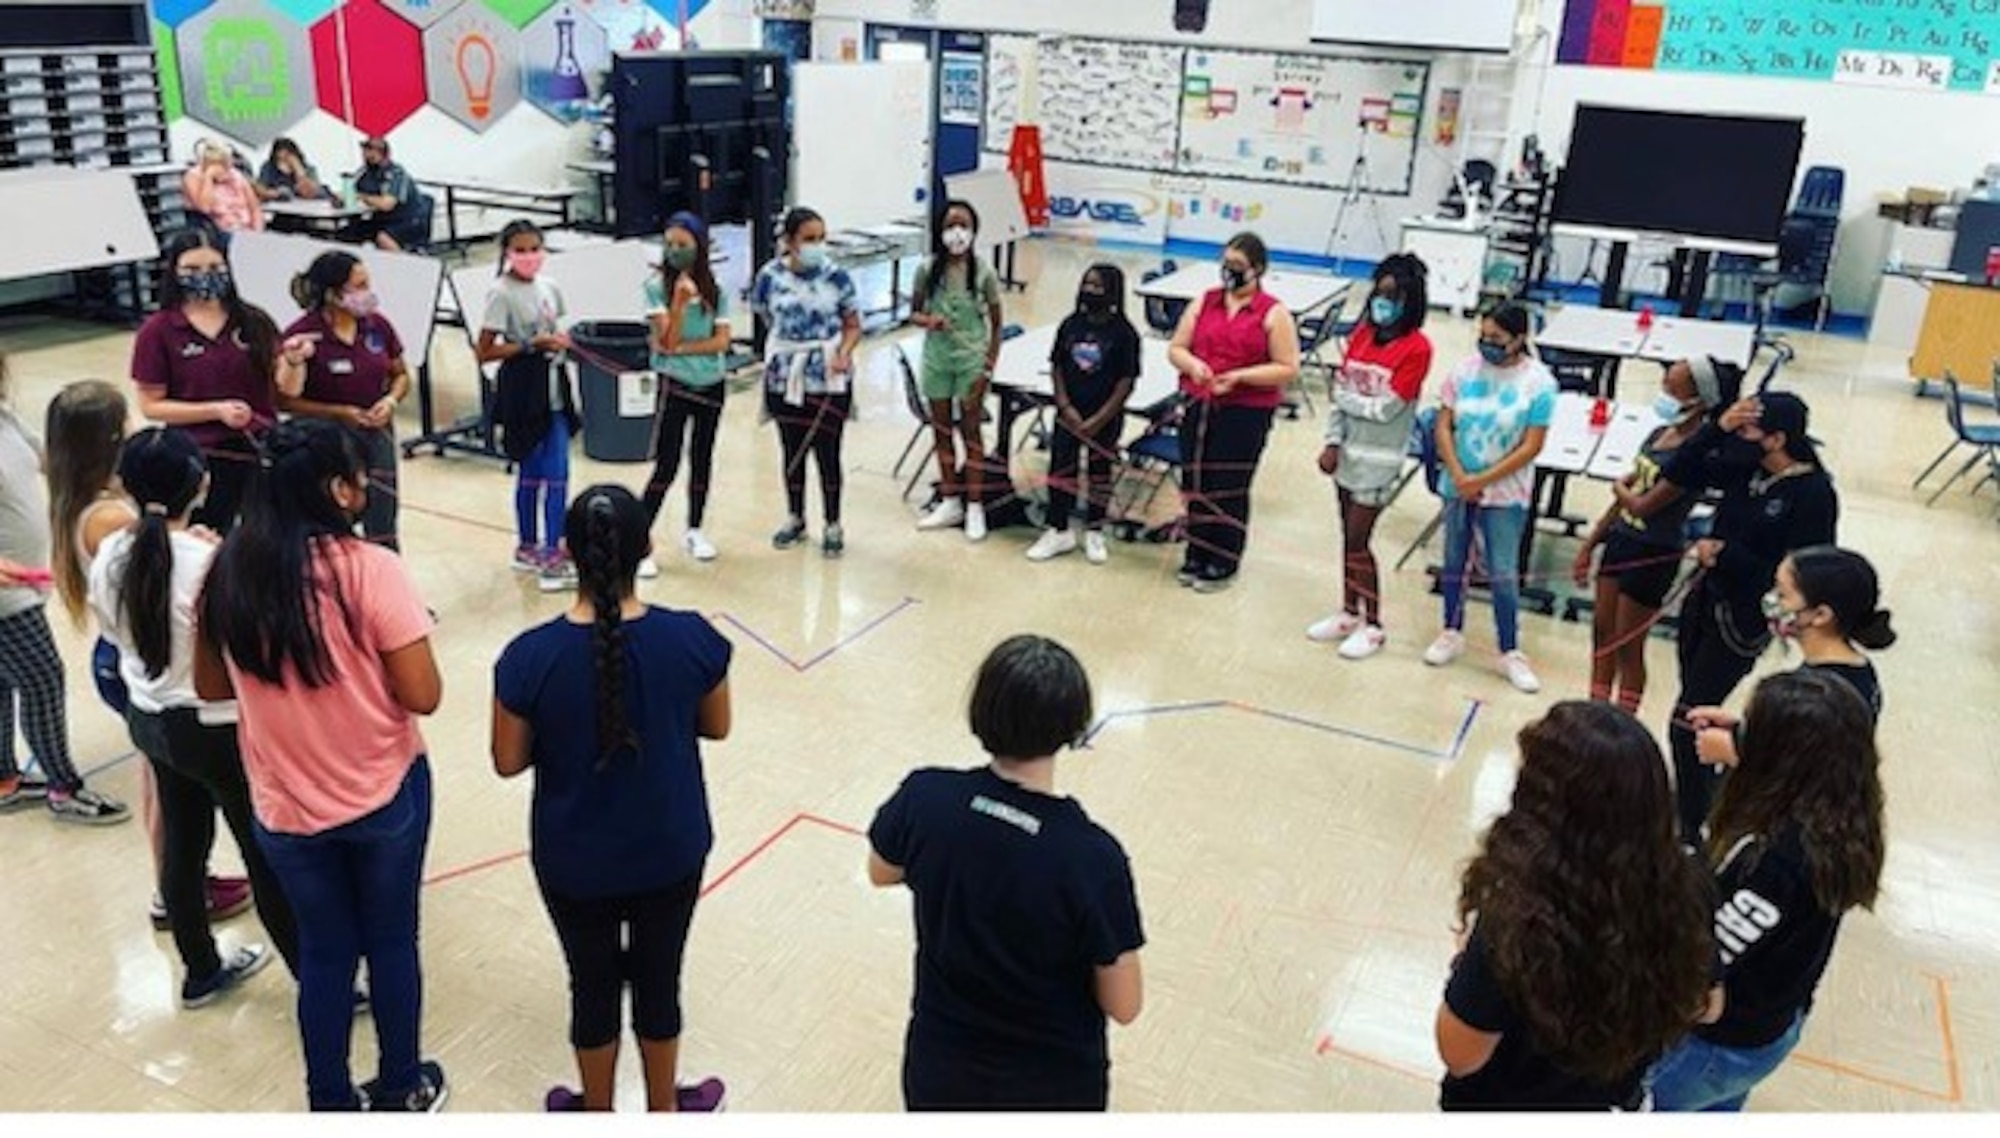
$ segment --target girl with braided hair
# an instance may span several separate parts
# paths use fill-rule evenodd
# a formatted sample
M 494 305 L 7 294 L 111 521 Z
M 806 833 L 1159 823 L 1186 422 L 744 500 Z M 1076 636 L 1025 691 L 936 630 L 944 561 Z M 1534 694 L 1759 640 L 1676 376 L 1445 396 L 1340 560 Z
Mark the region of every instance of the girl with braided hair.
M 531 817 L 532 864 L 571 975 L 571 1033 L 582 1089 L 556 1086 L 544 1100 L 548 1111 L 612 1111 L 621 1034 L 621 1006 L 628 983 L 651 1111 L 715 1111 L 725 1090 L 719 1078 L 684 1087 L 677 1085 L 681 962 L 713 835 L 698 741 L 727 738 L 732 720 L 727 673 L 733 647 L 701 615 L 647 605 L 634 595 L 639 564 L 652 553 L 647 507 L 622 486 L 600 485 L 588 489 L 568 507 L 564 535 L 579 572 L 578 597 L 565 614 L 514 639 L 496 665 L 491 755 L 502 778 L 535 770 Z

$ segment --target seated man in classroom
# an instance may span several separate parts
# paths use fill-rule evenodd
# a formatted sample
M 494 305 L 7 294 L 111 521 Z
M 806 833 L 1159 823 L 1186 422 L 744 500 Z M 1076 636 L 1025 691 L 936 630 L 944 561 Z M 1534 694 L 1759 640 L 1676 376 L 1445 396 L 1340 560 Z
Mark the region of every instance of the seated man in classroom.
M 403 167 L 391 160 L 388 141 L 380 137 L 370 137 L 361 144 L 364 168 L 355 181 L 355 203 L 372 212 L 342 228 L 340 239 L 355 242 L 370 242 L 385 250 L 396 251 L 428 244 L 428 200 L 419 190 L 415 181 Z

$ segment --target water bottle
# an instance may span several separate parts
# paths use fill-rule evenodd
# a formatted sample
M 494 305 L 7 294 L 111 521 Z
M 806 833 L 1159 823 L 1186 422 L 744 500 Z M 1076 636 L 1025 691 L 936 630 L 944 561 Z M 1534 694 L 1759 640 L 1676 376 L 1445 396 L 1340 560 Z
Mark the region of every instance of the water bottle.
M 342 176 L 340 194 L 340 203 L 344 206 L 352 206 L 355 201 L 355 176 L 351 173 L 344 173 Z

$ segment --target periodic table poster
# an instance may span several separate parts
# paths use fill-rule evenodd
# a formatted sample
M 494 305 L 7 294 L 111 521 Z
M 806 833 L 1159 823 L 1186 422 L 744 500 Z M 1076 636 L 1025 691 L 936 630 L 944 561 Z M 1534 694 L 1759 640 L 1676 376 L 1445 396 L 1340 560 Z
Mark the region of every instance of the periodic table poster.
M 1812 80 L 1924 90 L 2000 94 L 2000 3 L 1995 0 L 1568 0 L 1557 48 L 1558 64 Z

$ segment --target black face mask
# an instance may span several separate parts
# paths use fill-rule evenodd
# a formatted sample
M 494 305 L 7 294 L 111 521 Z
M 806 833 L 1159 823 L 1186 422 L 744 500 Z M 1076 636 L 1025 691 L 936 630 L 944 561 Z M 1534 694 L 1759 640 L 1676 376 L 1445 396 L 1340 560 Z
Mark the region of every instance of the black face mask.
M 1764 456 L 1764 448 L 1761 440 L 1750 440 L 1732 435 L 1721 443 L 1716 452 L 1716 464 L 1726 469 L 1738 471 L 1746 471 L 1754 469 L 1760 465 Z
M 1087 314 L 1093 316 L 1102 316 L 1108 314 L 1112 307 L 1111 298 L 1104 292 L 1085 290 L 1079 293 L 1079 306 Z
M 1225 287 L 1232 292 L 1241 290 L 1248 285 L 1251 279 L 1251 273 L 1247 270 L 1236 268 L 1232 266 L 1224 265 L 1221 270 L 1221 279 Z
M 182 293 L 189 299 L 206 301 L 227 299 L 233 291 L 233 281 L 228 268 L 210 269 L 180 275 L 178 279 Z

